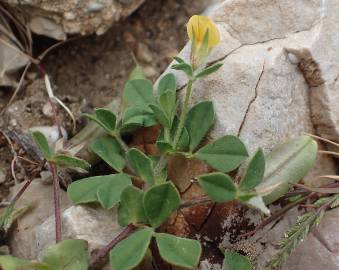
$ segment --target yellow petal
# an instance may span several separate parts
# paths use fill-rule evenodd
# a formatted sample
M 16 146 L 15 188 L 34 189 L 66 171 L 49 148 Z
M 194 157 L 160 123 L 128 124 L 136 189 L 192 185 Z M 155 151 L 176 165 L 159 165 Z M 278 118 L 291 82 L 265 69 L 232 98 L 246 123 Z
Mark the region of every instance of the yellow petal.
M 202 43 L 206 32 L 209 31 L 209 34 L 208 47 L 211 48 L 217 45 L 220 41 L 220 35 L 218 30 L 215 24 L 209 17 L 205 16 L 193 15 L 190 19 L 187 25 L 187 31 L 189 38 L 189 39 L 193 41 L 193 37 L 197 43 Z

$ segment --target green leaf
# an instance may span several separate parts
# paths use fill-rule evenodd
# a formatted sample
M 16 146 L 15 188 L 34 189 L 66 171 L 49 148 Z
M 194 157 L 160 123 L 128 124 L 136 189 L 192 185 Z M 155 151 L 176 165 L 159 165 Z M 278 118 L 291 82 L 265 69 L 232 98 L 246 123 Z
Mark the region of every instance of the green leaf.
M 199 259 L 201 255 L 201 247 L 199 241 L 184 238 L 176 237 L 172 235 L 163 233 L 157 233 L 155 237 L 160 254 L 163 259 L 167 262 L 173 265 L 190 269 L 194 269 L 197 265 L 199 263 Z
M 166 91 L 160 95 L 159 99 L 159 103 L 165 114 L 170 121 L 170 124 L 172 124 L 175 115 L 176 107 L 176 96 L 175 92 L 172 92 L 169 90 Z
M 235 252 L 230 251 L 226 251 L 225 254 L 225 256 L 223 264 L 223 269 L 226 270 L 251 270 L 251 264 L 247 257 L 244 256 Z
M 150 186 L 154 185 L 154 180 L 152 164 L 152 160 L 147 156 L 139 150 L 135 148 L 131 148 L 127 153 L 127 161 L 137 175 Z
M 110 252 L 110 262 L 112 269 L 117 270 L 130 270 L 134 268 L 140 264 L 144 257 L 147 251 L 151 239 L 154 231 L 150 228 L 146 228 L 135 232 L 117 244 Z
M 185 61 L 181 58 L 177 56 L 176 56 L 173 58 L 176 62 L 181 63 L 185 63 Z
M 157 140 L 156 143 L 156 145 L 158 149 L 161 153 L 168 153 L 174 150 L 173 149 L 173 148 L 171 144 L 165 141 L 161 140 Z
M 248 157 L 248 153 L 245 146 L 240 139 L 232 135 L 227 135 L 211 143 L 210 143 L 198 150 L 195 156 L 198 159 L 205 162 L 212 167 L 222 172 L 229 172 L 235 169 Z
M 131 180 L 129 176 L 122 174 L 118 174 L 99 176 L 91 177 L 80 180 L 72 183 L 68 188 L 67 192 L 70 199 L 74 204 L 77 204 L 93 202 L 99 202 L 99 194 L 104 207 L 115 203 L 119 202 L 121 193 L 127 185 L 127 183 L 131 185 Z M 107 194 L 105 194 L 104 188 L 101 189 L 102 186 L 108 189 Z M 106 198 L 111 196 L 111 197 L 108 201 Z
M 174 185 L 170 182 L 166 182 L 166 183 L 154 186 L 147 191 L 144 196 L 143 202 L 146 215 L 150 223 L 154 228 L 158 227 L 168 218 L 170 214 L 178 208 L 180 203 L 180 196 L 177 190 Z
M 193 75 L 193 70 L 191 66 L 191 65 L 188 64 L 183 62 L 184 63 L 174 64 L 170 67 L 175 70 L 179 70 L 184 72 L 188 77 L 192 77 Z
M 84 170 L 88 170 L 91 166 L 88 162 L 84 160 L 79 158 L 66 155 L 62 154 L 56 154 L 49 160 L 59 166 L 70 168 L 80 168 Z
M 50 270 L 88 270 L 88 249 L 87 251 L 88 246 L 86 241 L 78 239 L 69 239 L 61 242 L 55 245 L 48 247 L 43 253 L 43 257 L 42 261 L 48 265 Z
M 259 184 L 262 182 L 264 176 L 265 168 L 265 157 L 263 152 L 261 148 L 259 148 L 247 165 L 246 171 L 240 183 L 239 188 L 239 189 L 244 190 L 250 190 L 254 188 Z
M 165 112 L 164 112 L 162 108 L 161 108 L 157 105 L 151 105 L 153 104 L 149 105 L 152 110 L 153 110 L 154 114 L 154 115 L 160 124 L 165 127 L 170 128 L 171 125 L 170 120 L 167 116 Z
M 221 173 L 215 172 L 217 173 L 212 173 L 204 175 L 202 175 L 198 177 L 198 181 L 200 185 L 202 188 L 213 201 L 220 202 L 225 202 L 233 200 L 236 198 L 236 192 L 237 190 L 235 185 L 232 180 L 229 176 L 222 173 Z
M 116 171 L 121 172 L 125 166 L 125 160 L 123 156 L 123 152 L 119 144 L 114 138 L 104 136 L 106 137 L 101 137 L 97 138 L 91 143 L 90 147 L 92 151 L 96 154 Z
M 31 264 L 31 262 L 27 260 L 20 259 L 12 256 L 7 255 L 5 256 L 0 256 L 0 269 L 4 270 L 8 270 L 27 269 L 34 269 L 33 267 L 29 267 Z
M 131 108 L 127 108 L 124 114 L 122 122 L 122 128 L 126 130 L 126 129 L 129 130 L 134 129 L 138 127 L 148 127 L 157 124 L 157 122 L 153 115 L 153 112 L 149 107 L 145 108 L 133 107 L 129 107 Z
M 266 166 L 264 178 L 262 182 L 256 189 L 259 194 L 263 194 L 265 203 L 268 204 L 273 202 L 285 194 L 289 188 L 289 183 L 295 183 L 302 179 L 306 175 L 313 165 L 316 159 L 317 153 L 317 144 L 314 140 L 307 136 L 301 136 L 291 140 L 273 149 L 266 157 Z
M 129 107 L 134 106 L 136 106 L 142 108 L 147 108 L 149 104 L 153 104 L 154 102 L 153 89 L 152 85 L 150 81 L 141 79 L 136 79 L 138 80 L 132 80 L 127 82 L 125 86 L 123 96 Z
M 200 73 L 199 73 L 194 77 L 199 78 L 204 77 L 211 74 L 215 72 L 221 67 L 222 67 L 223 64 L 222 63 L 219 63 L 215 64 L 202 70 Z
M 32 132 L 32 136 L 40 151 L 46 160 L 48 160 L 54 155 L 54 151 L 49 147 L 48 142 L 46 138 L 43 133 L 42 133 L 38 131 L 34 131 L 36 132 Z
M 83 116 L 84 116 L 95 122 L 99 125 L 107 132 L 110 134 L 111 134 L 115 131 L 116 123 L 116 117 L 114 113 L 111 110 L 103 108 L 99 108 L 95 110 L 95 115 L 87 114 L 83 114 Z
M 97 192 L 98 201 L 99 201 L 103 208 L 108 209 L 109 209 L 116 205 L 120 200 L 123 191 L 124 189 L 132 184 L 131 179 L 128 175 L 122 173 L 120 174 L 115 175 L 114 179 L 112 179 L 103 184 L 98 187 Z
M 158 89 L 159 95 L 161 95 L 166 92 L 164 91 L 170 90 L 170 91 L 175 93 L 176 91 L 176 81 L 175 77 L 173 73 L 168 73 L 161 78 L 159 82 Z
M 136 64 L 136 65 L 130 73 L 128 77 L 128 81 L 132 80 L 141 79 L 146 79 L 143 69 L 139 64 Z
M 190 141 L 189 145 L 189 149 L 191 152 L 196 148 L 212 126 L 214 122 L 215 118 L 215 114 L 212 101 L 204 101 L 197 104 L 191 108 L 187 115 L 186 126 L 189 135 Z
M 114 113 L 111 110 L 103 108 L 99 108 L 95 110 L 96 117 L 101 124 L 102 122 L 103 127 L 108 131 L 112 132 L 115 130 L 116 124 L 116 117 Z
M 133 186 L 128 186 L 122 191 L 120 199 L 121 201 L 118 210 L 118 221 L 120 226 L 126 226 L 130 224 L 134 224 L 147 223 L 147 219 L 145 215 L 143 204 L 143 200 L 144 192 L 141 190 Z

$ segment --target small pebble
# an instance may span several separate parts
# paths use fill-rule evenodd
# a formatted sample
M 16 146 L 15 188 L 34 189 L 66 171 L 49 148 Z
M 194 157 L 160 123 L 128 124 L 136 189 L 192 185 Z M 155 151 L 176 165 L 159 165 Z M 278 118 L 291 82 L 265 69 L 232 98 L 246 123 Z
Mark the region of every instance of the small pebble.
M 30 128 L 30 132 L 39 131 L 44 134 L 50 146 L 53 146 L 56 142 L 56 141 L 60 139 L 58 128 L 55 124 L 54 126 L 37 126 Z M 61 130 L 63 137 L 67 139 L 67 134 L 66 130 L 62 127 L 61 126 Z
M 53 181 L 51 172 L 49 171 L 41 171 L 40 174 L 41 179 L 42 183 L 48 185 L 52 184 Z
M 103 3 L 91 2 L 89 4 L 88 2 L 87 8 L 89 12 L 98 12 L 105 8 L 105 5 Z
M 43 114 L 48 117 L 51 118 L 54 116 L 53 110 L 52 106 L 50 102 L 48 102 L 44 104 L 42 110 Z
M 145 76 L 149 78 L 153 77 L 157 75 L 157 71 L 151 66 L 149 65 L 143 68 L 143 69 Z
M 0 169 L 0 184 L 4 183 L 6 180 L 6 174 L 4 170 Z
M 137 52 L 137 57 L 138 59 L 147 63 L 148 63 L 152 62 L 153 58 L 152 54 L 149 49 L 145 44 L 139 42 Z

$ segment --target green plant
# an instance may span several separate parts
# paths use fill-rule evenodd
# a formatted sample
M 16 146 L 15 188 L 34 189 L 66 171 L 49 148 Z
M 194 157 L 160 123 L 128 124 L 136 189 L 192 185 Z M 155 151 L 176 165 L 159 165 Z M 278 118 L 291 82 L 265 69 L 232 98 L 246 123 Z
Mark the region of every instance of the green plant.
M 317 150 L 317 144 L 308 136 L 301 136 L 278 147 L 266 156 L 260 148 L 250 157 L 245 145 L 240 139 L 232 135 L 226 135 L 202 146 L 202 142 L 215 122 L 215 113 L 212 102 L 204 101 L 191 105 L 194 82 L 211 74 L 223 66 L 219 63 L 204 66 L 208 55 L 219 39 L 219 34 L 215 25 L 208 19 L 203 19 L 197 16 L 188 23 L 188 30 L 192 43 L 192 51 L 189 63 L 177 56 L 171 68 L 185 72 L 188 82 L 185 90 L 183 104 L 178 100 L 175 76 L 171 73 L 164 75 L 159 81 L 157 89 L 153 89 L 153 84 L 142 76 L 139 69 L 135 70 L 125 85 L 119 111 L 115 114 L 112 110 L 101 108 L 96 109 L 94 115 L 85 115 L 95 122 L 105 131 L 105 135 L 95 139 L 90 145 L 90 149 L 115 170 L 115 174 L 91 177 L 74 182 L 69 187 L 67 191 L 69 198 L 76 204 L 97 202 L 106 210 L 118 206 L 118 221 L 121 226 L 125 227 L 121 234 L 93 256 L 89 265 L 94 265 L 109 252 L 110 265 L 116 270 L 129 270 L 137 266 L 150 251 L 150 242 L 154 239 L 160 255 L 167 263 L 193 270 L 198 265 L 202 249 L 199 241 L 180 237 L 160 232 L 160 227 L 170 215 L 179 209 L 181 202 L 180 194 L 174 184 L 168 179 L 167 166 L 169 157 L 176 155 L 204 162 L 216 171 L 197 177 L 198 183 L 212 201 L 223 203 L 235 200 L 260 209 L 268 215 L 269 211 L 265 204 L 275 201 L 287 192 L 289 182 L 297 182 L 305 175 L 314 162 Z M 162 129 L 156 143 L 160 155 L 150 156 L 135 148 L 130 148 L 123 139 L 123 135 L 141 127 L 147 127 L 160 124 Z M 34 133 L 33 136 L 53 172 L 55 194 L 58 194 L 58 183 L 55 166 L 79 167 L 86 170 L 90 164 L 71 155 L 56 153 L 49 148 L 46 139 L 39 133 Z M 230 269 L 248 269 L 249 264 L 243 256 L 226 252 L 225 263 Z M 57 240 L 61 240 L 60 227 L 60 210 L 56 206 Z M 235 181 L 227 174 L 241 167 L 239 174 L 240 182 Z M 144 184 L 140 187 L 132 185 L 132 178 L 141 180 Z M 63 269 L 51 260 L 50 269 Z M 5 263 L 0 261 L 0 265 L 6 270 L 12 270 Z M 76 269 L 87 269 L 87 265 L 79 264 Z M 180 106 L 180 115 L 176 113 Z

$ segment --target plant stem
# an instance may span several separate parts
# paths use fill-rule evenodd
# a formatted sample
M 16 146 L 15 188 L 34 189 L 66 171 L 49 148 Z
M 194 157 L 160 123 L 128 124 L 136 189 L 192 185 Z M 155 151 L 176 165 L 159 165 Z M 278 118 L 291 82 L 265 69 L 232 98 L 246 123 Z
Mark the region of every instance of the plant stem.
M 185 98 L 181 113 L 178 126 L 174 139 L 173 143 L 173 147 L 175 150 L 177 146 L 181 136 L 185 123 L 189 105 L 191 98 L 193 82 L 192 80 L 189 80 L 186 90 Z
M 167 165 L 168 159 L 167 155 L 163 154 L 164 155 L 161 155 L 159 160 L 154 169 L 154 175 L 156 179 L 159 175 L 160 175 L 162 171 L 166 166 Z
M 127 153 L 129 149 L 125 142 L 122 140 L 120 133 L 117 132 L 117 134 L 115 134 L 114 138 L 115 138 L 122 148 L 125 154 Z
M 62 227 L 61 218 L 60 199 L 60 191 L 59 178 L 57 174 L 57 170 L 56 165 L 50 162 L 49 161 L 50 169 L 52 174 L 53 180 L 53 189 L 54 201 L 55 221 L 55 229 L 56 239 L 56 243 L 60 242 L 62 239 Z
M 111 249 L 115 247 L 118 243 L 127 237 L 135 228 L 136 227 L 132 224 L 129 224 L 123 231 L 110 242 L 105 246 L 99 250 L 99 251 L 94 254 L 91 260 L 90 265 L 92 267 L 97 264 L 100 260 L 106 256 Z
M 29 180 L 24 183 L 24 184 L 17 193 L 11 200 L 9 204 L 10 207 L 14 206 L 17 201 L 22 195 L 29 186 L 31 184 L 32 180 Z

